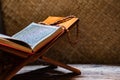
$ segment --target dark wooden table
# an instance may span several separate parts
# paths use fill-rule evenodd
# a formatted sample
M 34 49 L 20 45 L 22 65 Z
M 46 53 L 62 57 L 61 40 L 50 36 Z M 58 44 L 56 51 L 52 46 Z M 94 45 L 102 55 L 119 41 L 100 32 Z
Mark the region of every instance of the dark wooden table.
M 25 66 L 22 70 L 17 73 L 17 75 L 11 80 L 120 80 L 120 66 L 104 65 L 87 65 L 75 64 L 77 65 L 73 64 L 75 65 L 70 65 L 73 66 L 81 70 L 82 74 L 81 75 L 77 75 L 73 74 L 69 71 L 59 67 L 54 69 L 50 67 L 47 67 L 39 65 L 29 66 Z

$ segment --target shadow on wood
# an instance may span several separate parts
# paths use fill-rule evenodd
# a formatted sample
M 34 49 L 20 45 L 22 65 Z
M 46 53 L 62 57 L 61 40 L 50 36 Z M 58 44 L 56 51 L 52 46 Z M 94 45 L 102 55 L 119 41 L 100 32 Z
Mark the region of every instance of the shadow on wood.
M 17 75 L 12 78 L 11 80 L 55 80 L 68 79 L 76 76 L 76 74 L 72 73 L 65 73 L 62 71 L 58 71 L 54 69 L 56 67 L 52 67 L 50 66 L 48 67 L 47 67 L 39 69 L 24 73 L 20 74 Z

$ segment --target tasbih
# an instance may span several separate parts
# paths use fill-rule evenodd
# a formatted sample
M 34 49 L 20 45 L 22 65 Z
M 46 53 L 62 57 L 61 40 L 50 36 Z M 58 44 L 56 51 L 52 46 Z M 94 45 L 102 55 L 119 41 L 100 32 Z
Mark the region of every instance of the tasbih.
M 77 39 L 73 40 L 69 37 L 71 37 L 71 35 L 68 29 L 64 28 L 64 26 L 62 26 L 65 30 L 67 32 L 67 36 L 68 40 L 72 47 L 74 47 L 74 45 L 76 45 L 78 43 L 79 39 L 78 40 L 79 36 L 79 29 L 78 20 L 76 23 L 76 38 Z M 69 15 L 71 16 L 68 16 L 57 21 L 53 23 L 49 24 L 50 25 L 57 25 L 60 26 L 58 25 L 64 22 L 66 22 L 74 18 L 75 18 L 77 17 L 73 15 Z M 48 24 L 41 22 L 38 23 L 41 24 L 48 25 Z

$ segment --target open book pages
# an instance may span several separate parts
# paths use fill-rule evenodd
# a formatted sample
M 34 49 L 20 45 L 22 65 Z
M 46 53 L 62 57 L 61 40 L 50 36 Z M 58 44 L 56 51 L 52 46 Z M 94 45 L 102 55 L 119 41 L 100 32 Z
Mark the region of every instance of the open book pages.
M 5 40 L 6 43 L 6 41 L 10 42 L 8 46 L 10 46 L 14 48 L 16 49 L 17 47 L 19 51 L 20 50 L 31 53 L 34 52 L 38 51 L 38 50 L 44 46 L 49 42 L 56 37 L 61 33 L 64 32 L 64 29 L 61 27 L 46 25 L 39 24 L 32 22 L 34 23 L 32 23 L 22 30 L 11 37 L 4 35 L 1 34 L 0 37 L 0 42 L 1 44 L 1 40 Z M 14 43 L 10 45 L 11 42 Z M 14 44 L 18 44 L 16 45 L 12 45 Z M 20 47 L 23 46 L 22 48 Z M 27 49 L 24 48 L 26 47 Z
M 31 53 L 30 49 L 31 49 L 29 45 L 26 43 L 22 41 L 11 37 L 3 34 L 0 34 L 0 45 L 1 47 L 0 48 L 2 48 L 2 46 L 5 47 L 13 48 L 14 49 L 24 51 L 28 53 Z M 24 46 L 23 47 L 23 45 L 24 45 Z

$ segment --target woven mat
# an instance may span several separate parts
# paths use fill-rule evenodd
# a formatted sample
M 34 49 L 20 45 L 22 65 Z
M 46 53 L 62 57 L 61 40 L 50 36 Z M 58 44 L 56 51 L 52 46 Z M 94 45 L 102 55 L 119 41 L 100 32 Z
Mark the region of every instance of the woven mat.
M 52 57 L 52 58 L 56 57 L 56 60 L 60 60 L 64 62 L 71 63 L 102 63 L 119 64 L 120 62 L 120 35 L 120 0 L 2 0 L 2 10 L 4 14 L 4 23 L 7 35 L 12 35 L 14 34 L 26 26 L 30 23 L 34 21 L 35 22 L 41 21 L 48 17 L 49 15 L 60 16 L 66 16 L 71 14 L 76 16 L 80 18 L 79 27 L 80 29 L 79 34 L 80 32 L 79 39 L 80 37 L 79 43 L 74 47 L 76 48 L 71 47 L 66 38 L 66 36 L 64 36 L 58 40 L 53 48 L 48 51 L 48 56 Z M 74 34 L 72 37 L 73 41 L 75 39 Z M 74 30 L 70 31 L 74 33 Z

